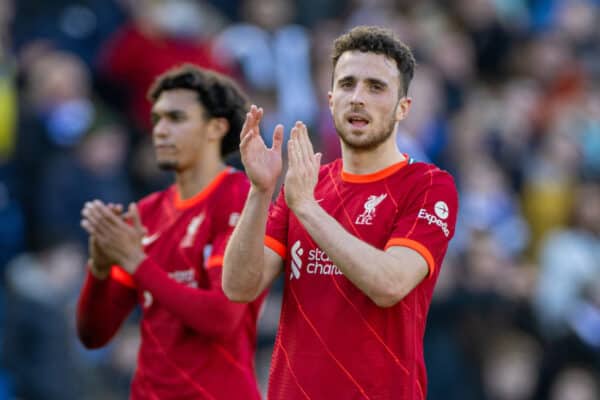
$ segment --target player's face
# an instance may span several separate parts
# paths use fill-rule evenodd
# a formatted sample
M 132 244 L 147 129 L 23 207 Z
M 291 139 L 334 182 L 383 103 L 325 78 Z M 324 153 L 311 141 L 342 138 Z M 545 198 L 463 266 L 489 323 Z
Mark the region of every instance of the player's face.
M 197 98 L 196 92 L 186 89 L 164 90 L 152 107 L 153 143 L 158 164 L 161 169 L 180 171 L 196 163 L 201 156 L 205 140 L 208 121 L 204 114 L 204 110 Z
M 332 90 L 329 94 L 329 104 L 337 132 L 344 144 L 351 149 L 358 150 L 372 150 L 387 141 L 395 131 L 396 123 L 405 117 L 412 101 L 406 97 L 399 98 L 400 76 L 395 61 L 381 54 L 356 51 L 348 51 L 341 55 L 334 71 L 333 86 Z

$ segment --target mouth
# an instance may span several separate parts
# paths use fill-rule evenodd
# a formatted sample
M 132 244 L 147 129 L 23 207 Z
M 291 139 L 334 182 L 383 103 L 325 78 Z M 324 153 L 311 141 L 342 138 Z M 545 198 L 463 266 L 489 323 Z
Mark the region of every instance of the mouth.
M 158 145 L 154 145 L 154 147 L 155 151 L 160 152 L 171 152 L 175 150 L 175 146 L 174 145 L 162 144 L 156 144 Z
M 346 119 L 349 124 L 356 128 L 363 128 L 369 124 L 370 122 L 369 118 L 366 117 L 362 115 L 356 114 L 352 114 L 348 116 L 347 115 Z

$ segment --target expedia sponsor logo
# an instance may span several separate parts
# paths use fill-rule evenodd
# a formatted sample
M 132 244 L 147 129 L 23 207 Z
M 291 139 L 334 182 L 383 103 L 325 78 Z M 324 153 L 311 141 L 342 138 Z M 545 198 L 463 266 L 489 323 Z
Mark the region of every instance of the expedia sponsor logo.
M 439 201 L 435 203 L 434 207 L 434 211 L 437 216 L 443 220 L 447 219 L 447 218 L 449 214 L 449 209 L 447 204 L 443 201 Z
M 443 232 L 446 237 L 448 237 L 450 233 L 449 231 L 447 222 L 441 221 L 443 220 L 437 217 L 437 216 L 430 213 L 426 210 L 426 209 L 422 208 L 419 210 L 418 217 L 419 219 L 423 219 L 427 220 L 428 224 L 433 224 L 439 226 L 440 228 Z

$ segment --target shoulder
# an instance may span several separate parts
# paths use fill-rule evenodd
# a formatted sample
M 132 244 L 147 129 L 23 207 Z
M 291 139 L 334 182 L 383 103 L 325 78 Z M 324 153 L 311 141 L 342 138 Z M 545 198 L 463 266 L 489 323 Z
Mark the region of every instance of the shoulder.
M 245 196 L 250 188 L 250 182 L 248 178 L 244 172 L 237 169 L 231 167 L 226 174 L 220 187 L 221 196 L 225 194 L 225 195 L 229 196 L 234 195 L 240 195 Z
M 457 188 L 453 177 L 449 172 L 439 168 L 433 164 L 421 162 L 415 162 L 406 166 L 395 182 L 394 187 L 396 192 L 396 196 L 400 199 L 404 198 L 409 203 L 417 207 L 423 207 L 423 205 L 430 203 L 443 202 L 450 209 L 457 209 L 459 201 Z
M 245 173 L 232 167 L 227 170 L 227 171 L 222 180 L 214 192 L 210 196 L 209 202 L 216 206 L 217 213 L 221 211 L 225 213 L 233 211 L 239 211 L 245 203 L 250 187 L 250 182 Z
M 238 185 L 244 185 L 249 184 L 249 181 L 246 174 L 244 172 L 233 167 L 228 168 L 228 173 L 226 176 L 226 180 L 229 184 Z
M 447 186 L 449 190 L 456 191 L 456 185 L 453 176 L 447 171 L 440 168 L 433 164 L 422 162 L 413 162 L 407 166 L 405 178 L 411 182 L 413 186 L 424 187 L 428 187 L 433 185 L 440 186 Z
M 160 191 L 152 193 L 140 199 L 137 203 L 138 208 L 142 213 L 145 211 L 159 206 L 172 196 L 173 186 L 174 185 L 170 185 L 167 189 Z

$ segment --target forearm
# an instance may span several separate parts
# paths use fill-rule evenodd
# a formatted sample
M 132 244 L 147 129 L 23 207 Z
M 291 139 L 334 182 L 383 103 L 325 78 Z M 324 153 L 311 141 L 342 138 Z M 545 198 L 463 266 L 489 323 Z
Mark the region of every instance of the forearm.
M 103 346 L 110 340 L 137 303 L 137 296 L 136 292 L 117 283 L 108 278 L 101 280 L 88 273 L 78 301 L 76 318 L 78 335 L 83 345 L 88 348 L 97 348 Z
M 264 252 L 264 241 L 266 224 L 271 197 L 271 193 L 261 192 L 251 188 L 240 218 L 226 248 L 223 266 L 223 289 L 228 298 L 234 301 L 246 302 L 253 300 L 261 293 L 265 261 Z
M 375 303 L 380 306 L 385 307 L 393 305 L 403 298 L 414 286 L 408 276 L 401 271 L 409 269 L 398 265 L 405 261 L 380 249 L 374 247 L 351 234 L 315 202 L 311 201 L 296 209 L 294 213 L 312 238 L 346 277 L 352 282 Z
M 146 258 L 139 266 L 133 276 L 138 287 L 149 292 L 155 301 L 174 315 L 181 319 L 184 324 L 198 333 L 208 337 L 222 338 L 232 333 L 238 327 L 244 312 L 245 305 L 233 303 L 227 299 L 222 291 L 220 282 L 218 278 L 211 282 L 211 288 L 203 289 L 188 286 L 173 279 L 159 266 L 150 258 Z

